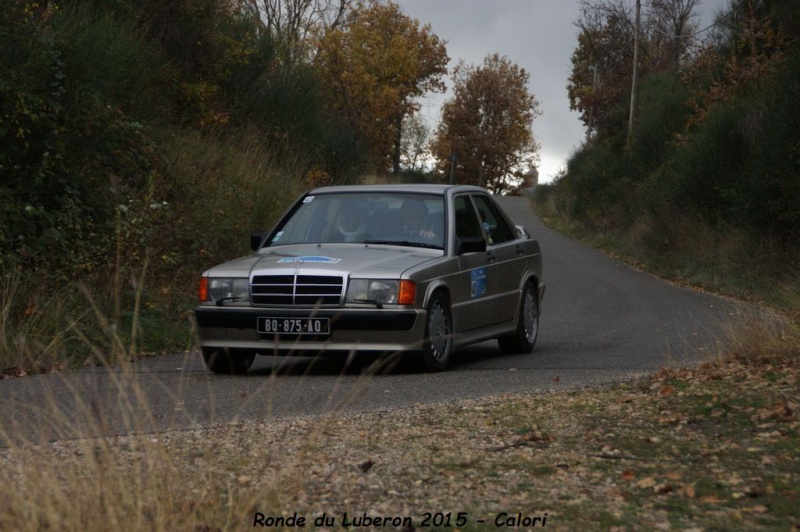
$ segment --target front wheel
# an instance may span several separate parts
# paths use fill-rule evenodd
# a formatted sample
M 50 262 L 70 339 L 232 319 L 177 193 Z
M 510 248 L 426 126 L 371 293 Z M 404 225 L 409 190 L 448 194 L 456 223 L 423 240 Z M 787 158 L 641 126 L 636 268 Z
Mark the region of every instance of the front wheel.
M 516 331 L 511 335 L 498 338 L 498 343 L 502 352 L 506 354 L 511 354 L 528 353 L 532 351 L 538 335 L 539 321 L 539 307 L 538 294 L 530 282 L 526 284 L 522 294 L 518 323 Z
M 433 372 L 439 372 L 444 370 L 451 356 L 453 341 L 453 332 L 452 317 L 448 298 L 442 292 L 437 292 L 432 296 L 427 308 L 427 318 L 422 353 L 422 361 L 426 370 Z
M 247 372 L 253 363 L 255 356 L 255 352 L 241 351 L 233 349 L 213 348 L 203 348 L 203 358 L 206 365 L 209 370 L 218 374 L 243 374 Z

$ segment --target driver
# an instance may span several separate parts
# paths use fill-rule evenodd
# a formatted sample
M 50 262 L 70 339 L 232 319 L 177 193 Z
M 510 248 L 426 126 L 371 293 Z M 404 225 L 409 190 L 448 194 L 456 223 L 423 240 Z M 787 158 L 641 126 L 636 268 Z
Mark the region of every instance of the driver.
M 403 202 L 401 209 L 401 218 L 404 233 L 419 237 L 426 241 L 433 241 L 437 239 L 437 235 L 432 228 L 429 217 L 428 209 L 422 201 L 408 199 Z

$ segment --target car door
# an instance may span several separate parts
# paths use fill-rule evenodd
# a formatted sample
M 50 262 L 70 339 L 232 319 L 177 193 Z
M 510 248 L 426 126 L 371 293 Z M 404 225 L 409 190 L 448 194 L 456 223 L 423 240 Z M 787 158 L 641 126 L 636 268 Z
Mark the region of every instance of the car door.
M 487 243 L 487 258 L 494 281 L 491 290 L 490 306 L 487 310 L 494 319 L 494 323 L 514 320 L 520 299 L 520 284 L 525 266 L 524 248 L 518 242 L 516 230 L 512 227 L 490 197 L 485 194 L 473 194 L 472 198 L 478 213 Z
M 495 306 L 492 297 L 498 281 L 493 271 L 494 265 L 489 259 L 489 255 L 486 249 L 470 250 L 458 254 L 458 273 L 454 288 L 452 305 L 456 327 L 460 331 L 468 331 L 488 325 L 492 322 L 492 310 Z M 477 212 L 469 194 L 465 193 L 454 197 L 454 211 L 455 233 L 457 242 L 477 241 L 485 243 L 485 235 Z

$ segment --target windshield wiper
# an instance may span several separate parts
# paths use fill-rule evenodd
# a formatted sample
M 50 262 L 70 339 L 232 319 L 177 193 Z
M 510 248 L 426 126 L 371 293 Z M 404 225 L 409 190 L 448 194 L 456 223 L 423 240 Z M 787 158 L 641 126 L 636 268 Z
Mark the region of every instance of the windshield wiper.
M 364 244 L 390 245 L 425 248 L 430 249 L 437 249 L 439 250 L 444 249 L 440 245 L 423 242 L 403 240 L 365 240 Z

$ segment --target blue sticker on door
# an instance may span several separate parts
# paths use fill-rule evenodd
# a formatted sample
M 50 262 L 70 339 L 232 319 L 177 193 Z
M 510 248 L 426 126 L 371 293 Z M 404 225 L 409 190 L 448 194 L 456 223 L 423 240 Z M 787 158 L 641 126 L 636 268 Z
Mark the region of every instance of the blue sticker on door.
M 478 297 L 482 295 L 486 292 L 486 272 L 485 268 L 480 268 L 471 270 L 471 297 Z

